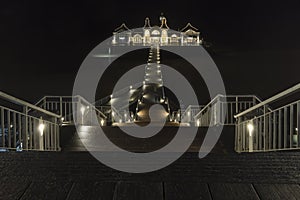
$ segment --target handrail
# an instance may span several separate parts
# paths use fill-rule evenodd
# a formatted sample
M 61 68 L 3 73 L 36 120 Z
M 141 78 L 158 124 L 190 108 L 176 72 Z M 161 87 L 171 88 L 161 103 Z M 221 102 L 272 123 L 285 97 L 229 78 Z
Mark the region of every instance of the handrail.
M 77 96 L 73 96 L 79 98 L 83 100 L 87 103 L 93 106 L 95 110 L 99 112 L 106 120 L 107 116 L 104 115 L 101 111 L 96 108 L 96 106 L 91 103 L 81 96 L 79 95 L 75 95 Z
M 218 98 L 221 96 L 225 97 L 223 96 L 225 95 L 221 95 L 219 94 L 214 98 L 207 104 L 201 109 L 202 110 L 198 112 L 200 113 L 198 113 L 193 117 L 195 118 L 199 115 L 207 108 Z
M 72 96 L 51 96 L 47 95 L 45 96 L 38 101 L 35 105 L 37 105 L 43 101 L 44 100 L 48 98 L 69 98 L 73 100 L 73 98 L 77 98 L 82 99 L 86 103 L 94 107 L 94 109 L 102 115 L 102 117 L 106 118 L 105 119 L 107 118 L 101 111 L 96 108 L 96 106 L 91 103 L 81 96 L 80 95 Z M 61 114 L 60 118 L 62 116 L 62 112 Z
M 59 118 L 62 116 L 56 114 L 41 108 L 37 106 L 32 104 L 25 101 L 12 96 L 1 91 L 0 92 L 0 97 L 2 97 L 10 101 L 11 102 L 16 104 L 19 105 L 28 107 L 41 112 L 54 117 Z
M 300 89 L 300 83 L 299 83 L 294 86 L 277 94 L 278 95 L 275 95 L 260 103 L 244 111 L 236 115 L 233 116 L 236 118 L 237 118 L 261 107 L 266 105 L 267 104 L 268 104 L 277 100 L 282 97 L 287 95 Z

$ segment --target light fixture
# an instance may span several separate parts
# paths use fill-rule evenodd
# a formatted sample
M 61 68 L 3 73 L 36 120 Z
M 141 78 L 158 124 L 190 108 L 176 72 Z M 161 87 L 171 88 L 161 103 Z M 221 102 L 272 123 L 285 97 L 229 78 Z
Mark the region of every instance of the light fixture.
M 200 125 L 200 120 L 198 118 L 197 123 L 198 128 Z
M 44 123 L 40 123 L 38 128 L 40 132 L 40 135 L 43 136 L 44 129 L 45 127 Z
M 13 125 L 11 123 L 10 128 L 13 128 Z
M 247 125 L 247 128 L 249 132 L 249 136 L 251 137 L 252 135 L 252 131 L 253 133 L 254 127 L 253 125 L 250 121 Z
M 61 117 L 61 121 L 63 122 L 64 121 L 64 117 Z
M 102 118 L 100 122 L 101 126 L 104 126 L 104 122 L 105 122 Z
M 82 114 L 83 115 L 85 111 L 85 107 L 83 105 L 80 110 Z

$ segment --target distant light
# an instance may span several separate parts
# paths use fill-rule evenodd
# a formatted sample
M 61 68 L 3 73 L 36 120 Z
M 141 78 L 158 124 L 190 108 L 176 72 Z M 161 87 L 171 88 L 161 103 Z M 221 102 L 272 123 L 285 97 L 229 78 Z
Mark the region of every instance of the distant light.
M 119 123 L 122 123 L 122 119 L 119 119 Z
M 252 136 L 252 133 L 254 129 L 254 127 L 252 123 L 248 123 L 247 126 L 247 128 L 249 132 L 249 136 Z
M 189 110 L 188 113 L 187 113 L 189 117 L 191 114 L 191 112 Z
M 130 87 L 131 90 L 133 88 L 131 84 Z
M 87 106 L 87 109 L 89 109 L 89 106 Z
M 114 96 L 111 94 L 110 97 L 111 98 Z
M 125 119 L 127 116 L 126 112 L 124 115 Z
M 64 121 L 64 117 L 62 117 L 61 119 L 62 123 Z
M 178 112 L 177 116 L 180 117 L 180 114 Z
M 164 99 L 160 99 L 160 103 L 163 103 L 164 101 Z
M 174 122 L 176 123 L 177 121 L 175 118 Z
M 113 110 L 112 113 L 113 118 L 115 114 Z
M 145 85 L 145 81 L 143 81 L 143 85 Z
M 10 128 L 13 128 L 13 125 L 11 123 Z
M 295 131 L 298 131 L 298 128 L 295 128 Z

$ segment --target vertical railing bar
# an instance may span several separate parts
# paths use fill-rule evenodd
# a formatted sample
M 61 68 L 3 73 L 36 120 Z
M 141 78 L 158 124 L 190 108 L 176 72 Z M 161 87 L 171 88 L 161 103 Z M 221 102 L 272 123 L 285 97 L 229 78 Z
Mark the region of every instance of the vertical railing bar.
M 268 150 L 268 145 L 267 147 L 268 139 L 268 129 L 267 124 L 268 126 L 267 121 L 267 116 L 266 112 L 267 112 L 266 108 L 266 104 L 263 108 L 264 110 L 263 125 L 264 129 L 263 127 L 263 137 L 264 147 L 264 151 Z
M 300 101 L 298 101 L 297 106 L 297 147 L 300 147 L 300 142 L 299 131 L 299 127 L 300 129 L 299 125 L 300 115 L 299 117 L 300 113 Z
M 22 140 L 22 126 L 21 128 L 22 124 L 21 119 L 21 114 L 18 114 L 18 129 L 19 135 L 18 140 L 19 138 L 19 143 L 20 149 L 23 149 Z
M 29 123 L 29 134 L 28 132 L 29 136 L 29 149 L 32 149 L 32 118 L 30 118 L 28 119 Z
M 2 141 L 2 146 L 4 149 L 5 145 L 5 134 L 4 119 L 4 108 L 1 108 L 1 127 Z
M 50 123 L 48 123 L 47 128 L 48 126 L 47 139 L 47 150 L 48 150 L 52 149 L 50 147 L 50 134 L 52 131 L 52 124 Z
M 282 147 L 282 109 L 280 109 L 279 112 L 279 123 L 278 138 L 278 149 L 281 149 Z
M 10 112 L 11 111 L 7 110 L 7 121 L 8 135 L 8 148 L 11 148 L 11 117 Z
M 287 122 L 288 124 L 287 119 L 287 107 L 284 107 L 284 148 L 283 146 L 284 150 L 287 146 Z
M 64 102 L 64 115 L 67 120 L 69 120 L 67 113 L 67 102 Z
M 295 105 L 291 104 L 293 105 L 290 105 L 290 120 L 289 118 L 290 122 L 290 130 L 289 135 L 290 133 L 290 139 L 289 137 L 290 141 L 289 148 L 293 148 L 293 132 L 294 130 L 293 125 L 293 119 L 294 121 L 293 116 L 293 109 L 294 111 L 293 106 Z
M 234 117 L 233 110 L 233 103 L 231 103 L 231 108 L 230 106 L 231 112 L 231 124 L 234 124 L 234 119 L 233 115 Z
M 24 137 L 23 141 L 23 145 L 25 145 L 24 149 L 25 148 L 27 151 L 28 149 L 28 114 L 27 116 L 28 111 L 28 107 L 26 106 L 24 106 L 23 109 L 23 121 L 24 119 L 23 126 L 23 131 L 24 129 L 23 137 Z
M 16 130 L 17 126 L 16 119 L 16 114 L 14 111 L 13 116 L 13 135 L 14 133 L 13 140 L 13 147 L 16 148 L 16 135 L 17 131 Z
M 270 113 L 268 114 L 269 118 L 268 116 L 269 119 L 268 124 L 268 139 L 269 137 L 268 144 L 268 148 L 269 150 L 272 149 L 272 145 L 273 147 L 272 142 L 272 113 Z
M 258 150 L 263 150 L 262 147 L 262 136 L 263 138 L 262 129 L 263 127 L 262 118 L 259 118 L 259 146 Z
M 276 149 L 277 148 L 276 144 L 277 136 L 276 138 L 277 127 L 276 129 L 277 125 L 276 127 L 277 122 L 276 124 L 277 121 L 276 112 L 277 111 L 273 112 L 273 149 Z

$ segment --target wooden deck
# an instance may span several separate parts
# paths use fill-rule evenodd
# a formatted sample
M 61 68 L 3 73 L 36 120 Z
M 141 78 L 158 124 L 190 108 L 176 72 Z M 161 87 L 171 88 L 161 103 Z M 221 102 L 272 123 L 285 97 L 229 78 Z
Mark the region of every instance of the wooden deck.
M 96 182 L 84 181 L 78 182 L 60 181 L 52 182 L 36 181 L 8 180 L 0 183 L 0 199 L 10 200 L 17 199 L 39 200 L 42 199 L 60 199 L 75 200 L 88 199 L 93 200 L 97 199 L 106 200 L 132 200 L 136 199 L 143 200 L 191 200 L 200 199 L 209 200 L 213 199 L 218 200 L 241 200 L 257 200 L 261 199 L 266 200 L 280 200 L 284 199 L 291 200 L 296 200 L 300 198 L 300 186 L 297 184 L 258 184 L 236 183 L 212 183 L 190 182 L 128 182 L 124 181 L 112 182 Z
M 238 154 L 226 149 L 230 143 L 223 139 L 229 136 L 223 134 L 214 151 L 203 159 L 199 159 L 197 153 L 193 150 L 184 154 L 181 158 L 165 168 L 154 172 L 142 174 L 133 174 L 116 171 L 104 165 L 98 161 L 86 151 L 38 152 L 6 152 L 0 153 L 0 200 L 21 199 L 37 200 L 44 199 L 76 199 L 141 200 L 179 200 L 212 199 L 219 200 L 236 199 L 241 200 L 254 199 L 279 200 L 283 199 L 292 200 L 300 199 L 300 151 L 295 151 L 260 153 L 248 153 Z M 194 146 L 199 147 L 196 139 Z M 73 144 L 79 141 L 75 137 Z

